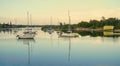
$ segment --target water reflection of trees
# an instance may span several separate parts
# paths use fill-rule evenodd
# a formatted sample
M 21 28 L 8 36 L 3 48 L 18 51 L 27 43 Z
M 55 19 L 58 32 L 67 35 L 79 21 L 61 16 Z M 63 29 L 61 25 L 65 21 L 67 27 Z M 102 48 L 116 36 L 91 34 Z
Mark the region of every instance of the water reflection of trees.
M 95 37 L 100 36 L 104 36 L 103 33 L 104 32 L 96 31 L 79 31 L 81 32 L 77 32 L 82 36 L 90 36 Z
M 13 33 L 17 33 L 17 30 L 15 29 L 7 28 L 3 28 L 5 29 L 0 29 L 0 33 L 7 33 L 12 34 Z
M 12 29 L 0 29 L 0 32 L 7 33 L 12 33 Z
M 97 36 L 104 37 L 119 37 L 120 35 L 120 34 L 111 34 L 111 32 L 98 31 L 81 31 L 77 32 L 82 36 L 86 36 L 97 37 Z M 112 33 L 113 33 L 113 32 L 112 31 Z

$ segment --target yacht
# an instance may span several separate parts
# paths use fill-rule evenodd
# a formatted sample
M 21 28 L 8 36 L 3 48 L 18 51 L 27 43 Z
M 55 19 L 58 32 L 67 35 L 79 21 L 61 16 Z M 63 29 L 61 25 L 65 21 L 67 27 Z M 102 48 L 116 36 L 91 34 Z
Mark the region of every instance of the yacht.
M 18 39 L 34 39 L 35 35 L 36 34 L 32 34 L 28 32 L 23 32 L 23 34 L 17 35 Z
M 70 32 L 63 32 L 58 36 L 61 37 L 79 37 L 79 34 Z
M 51 34 L 55 31 L 54 30 L 52 27 L 52 17 L 51 17 L 50 21 L 51 19 L 50 26 L 47 30 L 48 33 Z
M 63 32 L 59 34 L 59 37 L 79 37 L 79 34 L 77 33 L 73 33 L 71 29 L 71 24 L 70 26 L 71 22 L 70 15 L 69 16 L 69 11 L 68 9 L 68 14 L 69 22 L 68 31 L 67 32 Z
M 18 37 L 18 39 L 34 39 L 35 35 L 36 35 L 36 31 L 33 31 L 32 28 L 28 27 L 26 28 L 25 29 L 21 34 L 20 34 L 15 37 Z M 29 24 L 29 12 L 27 12 L 28 20 L 28 26 Z

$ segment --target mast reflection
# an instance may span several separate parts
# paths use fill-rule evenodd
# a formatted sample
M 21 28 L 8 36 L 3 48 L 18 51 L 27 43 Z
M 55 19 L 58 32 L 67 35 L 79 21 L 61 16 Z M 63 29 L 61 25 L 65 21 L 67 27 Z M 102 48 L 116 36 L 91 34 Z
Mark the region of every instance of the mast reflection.
M 69 36 L 69 46 L 68 57 L 68 61 L 70 61 L 71 57 L 71 38 Z
M 32 48 L 32 44 L 36 42 L 35 41 L 34 39 L 17 39 L 18 41 L 23 42 L 23 44 L 28 46 L 28 65 L 32 64 L 31 63 L 31 58 Z
M 68 53 L 67 57 L 69 57 L 67 59 L 70 63 L 71 57 L 71 38 L 74 38 L 72 37 L 68 36 L 70 37 L 58 37 L 58 45 L 59 43 L 59 38 L 61 38 L 66 39 L 64 40 L 68 42 Z

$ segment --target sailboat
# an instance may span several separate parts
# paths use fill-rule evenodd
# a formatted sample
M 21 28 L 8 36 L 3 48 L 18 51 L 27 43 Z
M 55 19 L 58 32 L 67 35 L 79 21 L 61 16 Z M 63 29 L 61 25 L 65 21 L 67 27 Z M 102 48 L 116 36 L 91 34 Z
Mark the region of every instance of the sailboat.
M 50 21 L 51 19 L 50 26 L 47 30 L 48 33 L 51 34 L 55 31 L 54 30 L 52 27 L 52 17 L 51 17 Z
M 29 27 L 29 24 L 32 26 L 31 14 L 30 14 L 30 21 L 29 21 L 29 12 L 28 12 L 28 27 L 27 28 L 25 28 L 25 32 L 24 33 L 28 33 L 28 32 L 32 34 L 36 34 L 37 31 L 35 31 L 31 27 Z M 31 22 L 29 23 L 29 22 Z M 31 24 L 30 23 L 31 23 Z
M 62 32 L 60 27 L 63 27 L 61 25 L 61 23 L 59 27 L 58 25 L 58 29 L 57 33 L 59 36 Z M 60 22 L 58 18 L 58 24 Z
M 16 27 L 17 25 L 17 21 L 18 20 L 14 19 L 15 23 L 14 30 L 15 35 L 18 31 L 18 28 Z
M 36 34 L 36 32 L 32 30 L 33 29 L 29 27 L 29 12 L 27 12 L 28 22 L 28 27 L 26 28 L 25 29 L 22 33 L 22 34 L 17 35 L 18 39 L 34 39 L 34 38 Z
M 69 24 L 71 24 L 71 20 L 69 10 L 68 11 L 68 16 L 69 22 L 68 31 L 66 32 L 59 33 L 61 34 L 58 36 L 63 37 L 79 37 L 79 34 L 75 33 L 73 33 L 71 29 L 71 25 Z

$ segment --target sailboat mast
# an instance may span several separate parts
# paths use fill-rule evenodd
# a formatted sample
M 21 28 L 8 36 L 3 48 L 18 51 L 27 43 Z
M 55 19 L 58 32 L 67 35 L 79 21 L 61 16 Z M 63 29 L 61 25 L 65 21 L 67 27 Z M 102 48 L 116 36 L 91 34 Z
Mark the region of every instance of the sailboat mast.
M 68 14 L 69 24 L 68 31 L 71 31 L 71 25 L 70 27 L 71 23 L 70 12 L 68 9 Z
M 52 17 L 51 15 L 50 21 L 50 25 L 52 25 Z
M 32 15 L 30 13 L 30 24 L 32 27 Z
M 29 12 L 27 12 L 27 22 L 28 20 L 27 24 L 29 28 Z
M 50 18 L 50 30 L 52 27 L 52 15 Z
M 17 25 L 17 21 L 14 17 L 15 25 Z

